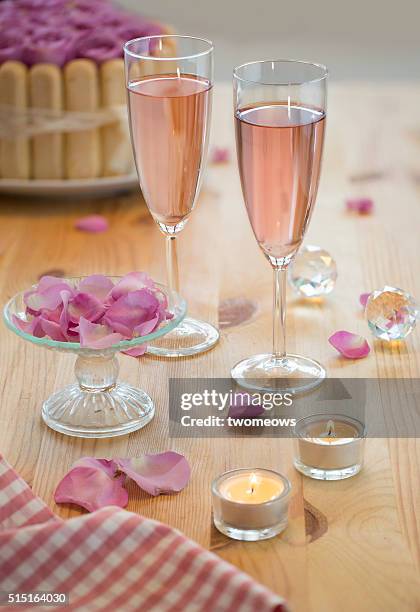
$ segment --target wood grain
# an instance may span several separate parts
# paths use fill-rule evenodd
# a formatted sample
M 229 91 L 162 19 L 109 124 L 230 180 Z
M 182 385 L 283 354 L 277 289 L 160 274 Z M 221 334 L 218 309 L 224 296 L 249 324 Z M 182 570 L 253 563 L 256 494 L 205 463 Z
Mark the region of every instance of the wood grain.
M 224 328 L 219 346 L 197 358 L 168 362 L 154 358 L 133 359 L 121 356 L 121 377 L 144 388 L 156 400 L 156 418 L 142 431 L 121 438 L 102 441 L 74 439 L 52 432 L 41 423 L 40 404 L 52 391 L 73 380 L 73 359 L 27 345 L 1 326 L 1 369 L 0 448 L 9 461 L 60 516 L 76 516 L 78 509 L 54 505 L 53 492 L 58 481 L 80 455 L 131 456 L 173 448 L 187 455 L 193 469 L 191 484 L 177 496 L 154 498 L 131 488 L 129 509 L 171 524 L 287 598 L 296 612 L 420 611 L 420 443 L 416 440 L 367 440 L 365 469 L 356 477 L 339 483 L 316 482 L 302 477 L 292 467 L 292 441 L 283 439 L 168 439 L 168 377 L 228 377 L 231 366 L 241 358 L 271 347 L 271 272 L 254 241 L 243 206 L 234 156 L 230 86 L 216 87 L 213 128 L 213 141 L 232 150 L 231 163 L 209 167 L 198 207 L 180 239 L 181 283 L 191 312 L 216 323 L 219 302 L 233 298 L 257 301 L 259 311 L 245 324 Z M 329 250 L 337 261 L 339 276 L 335 292 L 325 302 L 309 303 L 288 295 L 288 341 L 290 349 L 314 357 L 327 366 L 329 376 L 360 377 L 418 377 L 420 373 L 420 335 L 415 332 L 403 345 L 390 347 L 376 342 L 368 359 L 352 362 L 339 358 L 326 340 L 337 328 L 368 334 L 358 302 L 358 295 L 388 282 L 420 296 L 418 245 L 420 182 L 420 126 L 415 123 L 420 105 L 420 87 L 412 85 L 370 85 L 345 83 L 331 87 L 325 160 L 317 207 L 306 239 Z M 2 302 L 52 268 L 69 275 L 99 272 L 118 275 L 133 269 L 146 269 L 158 280 L 164 281 L 164 242 L 137 193 L 129 197 L 65 202 L 3 198 L 0 205 L 0 285 Z M 237 543 L 216 533 L 211 523 L 210 482 L 222 470 L 251 464 L 283 471 L 292 481 L 293 489 L 289 526 L 282 536 L 262 543 Z M 86 235 L 73 229 L 76 217 L 93 212 L 106 215 L 111 224 L 107 234 Z M 374 198 L 376 213 L 365 218 L 345 213 L 344 198 L 359 194 Z

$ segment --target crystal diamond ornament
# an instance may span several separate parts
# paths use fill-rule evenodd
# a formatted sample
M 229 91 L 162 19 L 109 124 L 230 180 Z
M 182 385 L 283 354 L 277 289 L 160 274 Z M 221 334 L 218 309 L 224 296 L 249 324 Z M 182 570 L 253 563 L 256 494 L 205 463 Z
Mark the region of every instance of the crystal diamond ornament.
M 365 313 L 369 327 L 374 336 L 380 339 L 388 341 L 404 339 L 412 332 L 416 325 L 416 321 L 419 315 L 419 305 L 409 293 L 401 289 L 389 286 L 385 286 L 383 289 L 372 292 L 367 302 Z
M 310 298 L 324 296 L 332 292 L 334 288 L 337 276 L 337 270 L 335 261 L 327 251 L 317 246 L 307 245 L 300 250 L 289 267 L 288 278 L 290 284 L 298 294 Z

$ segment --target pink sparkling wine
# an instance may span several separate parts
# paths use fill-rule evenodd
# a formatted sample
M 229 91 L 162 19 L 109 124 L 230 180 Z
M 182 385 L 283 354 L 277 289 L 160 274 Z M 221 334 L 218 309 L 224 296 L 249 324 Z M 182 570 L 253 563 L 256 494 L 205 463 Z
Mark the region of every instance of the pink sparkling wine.
M 325 113 L 316 109 L 293 106 L 283 103 L 270 103 L 243 108 L 237 111 L 235 120 L 238 158 L 243 194 L 250 222 L 258 243 L 265 254 L 275 265 L 286 265 L 301 243 L 315 202 L 318 186 L 325 128 Z
M 140 79 L 129 84 L 128 90 L 131 132 L 136 164 L 140 182 L 144 197 L 152 215 L 159 224 L 169 231 L 180 229 L 193 209 L 199 189 L 201 175 L 207 151 L 212 89 L 209 81 L 192 75 L 165 74 Z

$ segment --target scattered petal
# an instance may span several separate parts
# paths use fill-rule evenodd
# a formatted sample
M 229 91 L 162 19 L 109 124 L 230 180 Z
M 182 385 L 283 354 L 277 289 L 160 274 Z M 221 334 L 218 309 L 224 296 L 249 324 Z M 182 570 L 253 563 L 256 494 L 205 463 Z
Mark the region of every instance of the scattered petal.
M 79 218 L 75 223 L 75 228 L 84 231 L 92 233 L 99 233 L 104 232 L 108 229 L 109 225 L 107 219 L 100 215 L 89 215 Z
M 122 478 L 112 478 L 103 470 L 96 467 L 91 467 L 87 466 L 77 466 L 70 470 L 57 486 L 54 496 L 56 503 L 72 503 L 80 506 L 91 512 L 109 505 L 118 506 L 124 508 L 128 502 L 128 491 L 124 488 Z
M 347 210 L 350 211 L 357 212 L 361 214 L 369 214 L 373 212 L 374 206 L 373 200 L 369 198 L 350 198 L 352 199 L 347 199 L 346 204 Z
M 116 476 L 118 469 L 118 465 L 114 460 L 102 459 L 87 456 L 79 459 L 73 464 L 72 468 L 79 467 L 89 467 L 102 470 L 110 477 L 113 478 Z M 125 481 L 125 475 L 124 478 Z
M 80 317 L 79 328 L 78 330 L 80 335 L 80 343 L 81 347 L 96 349 L 105 349 L 110 347 L 124 339 L 124 338 L 121 334 L 113 332 L 107 325 L 97 324 L 91 322 L 83 317 Z
M 364 307 L 366 307 L 367 302 L 371 294 L 369 293 L 361 293 L 359 297 L 360 304 Z
M 217 164 L 228 163 L 230 160 L 230 152 L 228 148 L 224 147 L 214 147 L 211 153 L 210 160 L 211 158 L 211 163 Z
M 345 357 L 349 359 L 358 359 L 366 357 L 370 353 L 370 348 L 367 341 L 362 336 L 346 331 L 336 331 L 329 339 L 330 344 Z
M 136 482 L 138 486 L 150 494 L 154 496 L 164 493 L 179 492 L 186 486 L 190 477 L 190 467 L 185 457 L 177 452 L 171 451 L 155 454 L 145 454 L 141 459 L 116 459 L 119 469 Z
M 264 407 L 259 403 L 254 405 L 253 398 L 247 393 L 235 393 L 233 400 L 229 408 L 228 417 L 237 418 L 254 418 L 260 416 L 265 413 Z

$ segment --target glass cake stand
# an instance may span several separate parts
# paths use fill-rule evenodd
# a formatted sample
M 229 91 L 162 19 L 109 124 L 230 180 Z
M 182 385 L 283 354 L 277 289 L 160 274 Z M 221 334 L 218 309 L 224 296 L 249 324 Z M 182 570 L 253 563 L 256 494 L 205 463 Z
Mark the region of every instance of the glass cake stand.
M 79 343 L 55 341 L 47 337 L 39 338 L 20 330 L 13 321 L 13 315 L 27 321 L 23 297 L 26 291 L 15 294 L 4 307 L 3 315 L 7 327 L 20 337 L 38 346 L 65 353 L 74 353 L 77 357 L 75 364 L 76 382 L 56 392 L 43 402 L 42 416 L 45 423 L 54 430 L 68 435 L 86 438 L 103 438 L 123 435 L 142 428 L 153 419 L 155 407 L 153 401 L 147 393 L 128 384 L 118 380 L 119 365 L 116 353 L 148 343 L 172 331 L 184 319 L 186 312 L 186 302 L 179 295 L 156 282 L 156 287 L 166 294 L 173 318 L 165 322 L 151 334 L 120 342 L 106 349 L 98 349 L 82 348 Z M 66 279 L 71 284 L 79 283 L 82 277 Z M 111 280 L 118 281 L 118 276 Z

